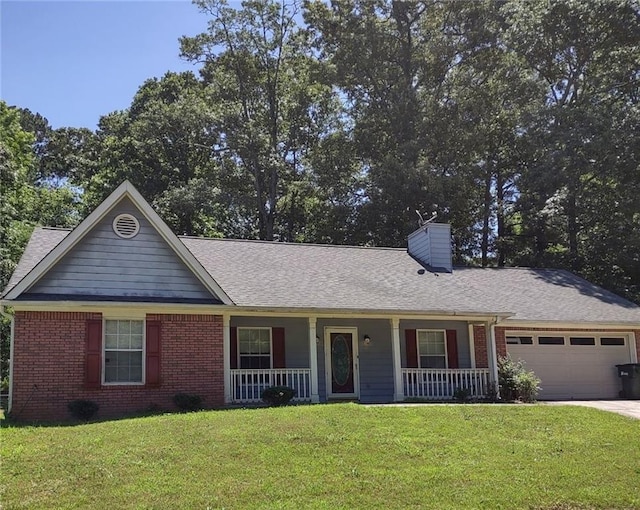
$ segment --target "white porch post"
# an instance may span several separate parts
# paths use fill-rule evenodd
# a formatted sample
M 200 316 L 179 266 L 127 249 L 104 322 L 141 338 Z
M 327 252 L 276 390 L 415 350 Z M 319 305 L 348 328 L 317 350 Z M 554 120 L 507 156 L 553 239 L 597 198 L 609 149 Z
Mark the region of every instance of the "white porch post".
M 392 343 L 394 383 L 394 401 L 398 402 L 404 400 L 404 394 L 402 378 L 401 356 L 400 351 L 400 341 L 399 318 L 394 317 L 391 319 L 392 333 Z
M 316 327 L 317 319 L 314 317 L 308 317 L 309 331 L 309 347 L 310 369 L 310 381 L 311 403 L 319 403 L 318 382 L 318 372 L 317 349 L 317 339 L 316 341 L 317 333 Z
M 636 346 L 638 341 L 640 340 L 636 337 L 635 332 L 631 332 L 629 335 L 629 339 L 630 359 L 632 363 L 638 363 L 637 348 Z
M 495 335 L 495 322 L 491 322 L 486 325 L 486 330 L 489 337 L 487 340 L 487 349 L 489 350 L 488 357 L 488 362 L 494 384 L 496 389 L 497 395 L 499 397 L 498 375 L 497 352 L 496 342 Z
M 224 399 L 225 403 L 231 403 L 232 401 L 231 366 L 230 359 L 231 354 L 230 321 L 230 314 L 223 314 L 223 361 L 224 383 Z

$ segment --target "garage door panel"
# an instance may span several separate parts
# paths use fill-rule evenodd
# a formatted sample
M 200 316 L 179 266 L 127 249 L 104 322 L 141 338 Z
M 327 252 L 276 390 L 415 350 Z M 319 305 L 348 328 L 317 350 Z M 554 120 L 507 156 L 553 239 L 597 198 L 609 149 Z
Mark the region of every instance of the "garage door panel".
M 533 371 L 541 380 L 542 387 L 539 398 L 544 399 L 567 399 L 614 398 L 618 397 L 621 385 L 614 365 L 631 362 L 628 345 L 602 345 L 596 340 L 596 345 L 571 345 L 567 335 L 564 345 L 539 345 L 535 342 L 531 345 L 521 345 L 507 344 L 507 351 L 514 360 L 523 360 L 527 369 Z M 556 336 L 550 332 L 544 336 Z

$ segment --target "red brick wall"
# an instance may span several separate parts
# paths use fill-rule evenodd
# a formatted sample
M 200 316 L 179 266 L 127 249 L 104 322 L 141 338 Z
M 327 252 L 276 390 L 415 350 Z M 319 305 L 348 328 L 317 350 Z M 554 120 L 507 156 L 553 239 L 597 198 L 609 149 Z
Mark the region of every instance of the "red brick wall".
M 104 386 L 99 389 L 84 388 L 85 362 L 85 335 L 86 319 L 101 319 L 101 314 L 76 312 L 15 312 L 15 328 L 13 373 L 13 398 L 12 413 L 18 420 L 63 420 L 69 418 L 67 407 L 69 401 L 82 398 L 96 401 L 100 406 L 98 417 L 111 417 L 142 411 L 154 407 L 161 409 L 173 409 L 172 396 L 179 391 L 202 396 L 205 407 L 215 407 L 224 404 L 223 344 L 222 317 L 209 315 L 147 315 L 148 320 L 161 321 L 161 385 L 157 388 L 146 388 L 142 386 Z
M 505 328 L 495 327 L 495 333 L 496 349 L 498 357 L 502 356 L 503 357 L 507 355 L 506 342 L 506 330 L 509 328 Z
M 487 335 L 486 328 L 481 325 L 473 325 L 474 344 L 475 358 L 477 368 L 488 368 L 487 341 Z

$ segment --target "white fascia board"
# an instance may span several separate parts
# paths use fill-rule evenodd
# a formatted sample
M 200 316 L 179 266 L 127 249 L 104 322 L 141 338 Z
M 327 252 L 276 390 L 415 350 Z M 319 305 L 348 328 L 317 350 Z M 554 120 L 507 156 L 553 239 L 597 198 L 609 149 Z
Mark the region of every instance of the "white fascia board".
M 211 293 L 228 305 L 234 304 L 230 298 L 207 272 L 186 247 L 169 228 L 166 224 L 129 181 L 125 181 L 108 197 L 33 268 L 21 281 L 17 283 L 5 297 L 5 300 L 10 301 L 17 299 L 20 295 L 31 287 L 41 278 L 91 230 L 111 209 L 124 198 L 128 197 L 138 208 L 179 257 Z

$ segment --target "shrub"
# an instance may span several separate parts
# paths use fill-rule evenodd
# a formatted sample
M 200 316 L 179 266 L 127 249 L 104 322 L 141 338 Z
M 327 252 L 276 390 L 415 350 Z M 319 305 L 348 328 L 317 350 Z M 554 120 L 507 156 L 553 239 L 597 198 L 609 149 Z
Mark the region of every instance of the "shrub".
M 99 405 L 95 401 L 81 399 L 77 399 L 72 401 L 68 403 L 68 410 L 73 417 L 78 420 L 87 421 L 91 419 L 99 409 Z
M 501 399 L 510 401 L 519 400 L 525 402 L 534 402 L 540 389 L 540 379 L 536 377 L 532 371 L 527 371 L 522 360 L 514 361 L 508 356 L 498 358 L 498 377 Z
M 286 386 L 271 386 L 263 390 L 261 397 L 264 402 L 271 406 L 279 406 L 286 405 L 296 394 L 295 390 Z
M 183 393 L 178 393 L 174 395 L 173 400 L 174 404 L 183 412 L 197 411 L 202 409 L 202 399 L 199 395 Z
M 464 387 L 459 387 L 457 388 L 456 388 L 453 394 L 454 399 L 460 402 L 464 402 L 468 400 L 471 396 L 471 392 L 468 388 Z
M 490 402 L 497 402 L 498 398 L 498 393 L 496 384 L 494 382 L 490 382 L 487 389 L 484 400 Z

